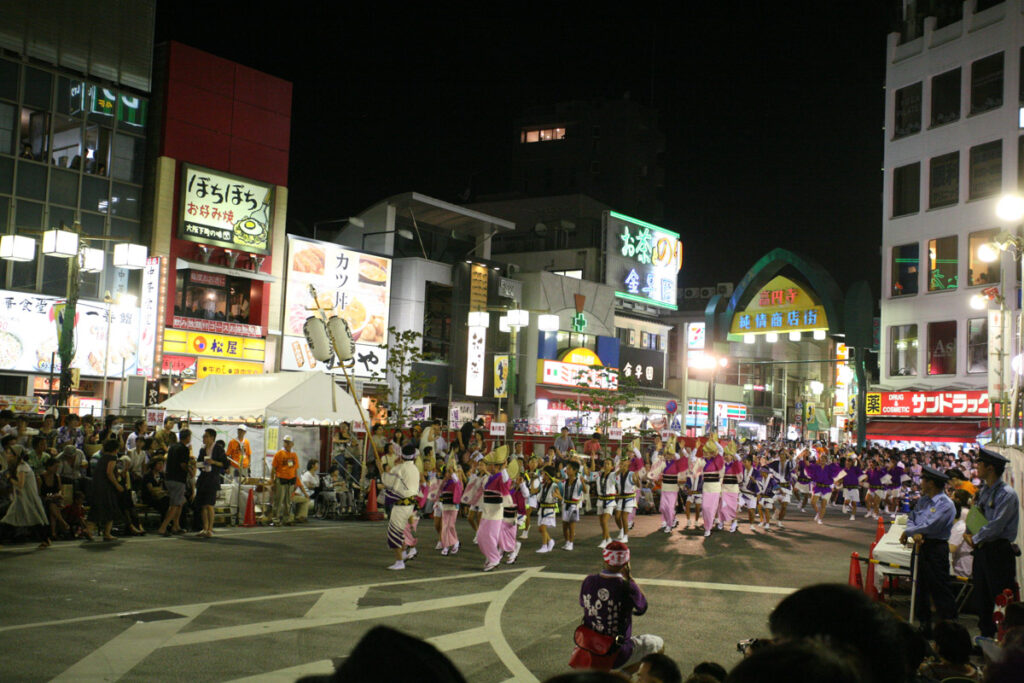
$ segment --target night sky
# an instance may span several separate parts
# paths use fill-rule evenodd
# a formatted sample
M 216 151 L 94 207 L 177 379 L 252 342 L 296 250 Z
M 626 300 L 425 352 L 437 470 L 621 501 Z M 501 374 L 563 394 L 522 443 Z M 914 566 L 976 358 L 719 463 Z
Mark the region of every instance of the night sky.
M 798 250 L 827 266 L 844 289 L 854 281 L 867 279 L 876 295 L 879 291 L 885 47 L 893 16 L 890 2 L 841 3 L 828 1 L 779 3 L 703 2 L 652 4 L 640 9 L 604 3 L 430 4 L 425 10 L 381 3 L 364 10 L 340 3 L 309 10 L 314 3 L 289 3 L 261 12 L 252 4 L 160 0 L 156 39 L 179 41 L 291 81 L 294 85 L 288 231 L 302 232 L 315 221 L 351 216 L 392 194 L 414 190 L 454 202 L 475 176 L 478 193 L 504 189 L 484 186 L 491 167 L 506 154 L 516 135 L 512 122 L 524 107 L 575 99 L 630 97 L 658 108 L 667 143 L 664 226 L 682 233 L 685 250 L 681 287 L 737 280 L 762 254 L 777 246 Z M 289 7 L 302 14 L 281 16 Z

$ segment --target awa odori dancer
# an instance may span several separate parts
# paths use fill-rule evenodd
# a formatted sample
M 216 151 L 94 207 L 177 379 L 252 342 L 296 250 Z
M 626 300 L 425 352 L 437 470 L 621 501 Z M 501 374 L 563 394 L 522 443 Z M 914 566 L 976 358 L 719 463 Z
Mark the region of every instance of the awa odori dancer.
M 639 489 L 639 472 L 633 469 L 632 460 L 623 457 L 619 463 L 618 479 L 617 508 L 615 512 L 616 522 L 619 529 L 619 533 L 616 540 L 627 542 L 631 517 L 635 514 L 637 502 L 637 496 Z M 634 444 L 639 444 L 639 439 L 635 439 Z
M 704 454 L 702 501 L 702 510 L 705 530 L 704 537 L 710 536 L 717 516 L 722 490 L 722 477 L 725 464 L 723 455 L 724 451 L 718 442 L 713 431 L 703 446 Z
M 685 513 L 688 523 L 687 528 L 693 529 L 698 520 L 703 526 L 701 519 L 702 505 L 703 471 L 704 459 L 698 456 L 697 448 L 685 450 L 689 464 L 689 468 L 686 473 L 686 492 Z
M 737 513 L 740 489 L 740 480 L 743 475 L 743 463 L 736 458 L 737 446 L 735 442 L 729 441 L 724 448 L 724 458 L 725 466 L 723 472 L 720 511 L 720 529 L 724 525 L 731 532 L 735 532 L 738 525 Z
M 395 562 L 387 568 L 393 570 L 405 570 L 405 560 L 416 556 L 416 549 L 407 547 L 406 530 L 414 516 L 420 485 L 421 475 L 414 462 L 418 450 L 410 444 L 402 449 L 401 459 L 392 466 L 385 467 L 378 452 L 374 453 L 378 470 L 382 472 L 382 480 L 393 501 L 388 517 L 387 540 L 388 545 L 394 552 Z
M 451 458 L 438 493 L 438 499 L 440 507 L 441 531 L 440 535 L 442 548 L 441 555 L 456 554 L 460 548 L 456 527 L 459 509 L 459 502 L 462 496 L 463 488 L 461 477 L 462 470 Z
M 612 459 L 608 458 L 601 461 L 600 472 L 596 472 L 595 487 L 597 495 L 597 511 L 602 533 L 602 540 L 598 547 L 604 548 L 612 541 L 609 528 L 609 520 L 615 513 L 617 506 L 618 477 L 615 472 Z
M 506 525 L 504 520 L 507 508 L 512 508 L 512 521 L 514 525 L 515 509 L 512 503 L 509 478 L 506 468 L 508 446 L 502 446 L 495 449 L 483 459 L 488 475 L 483 487 L 482 511 L 477 533 L 478 544 L 485 558 L 484 572 L 491 571 L 499 564 L 505 552 L 512 553 L 517 551 L 514 529 L 511 533 L 505 529 Z
M 628 527 L 626 527 L 626 536 L 628 536 L 628 531 L 632 530 L 639 505 L 641 490 L 641 484 L 644 474 L 644 470 L 645 464 L 640 449 L 640 439 L 636 437 L 631 444 L 631 456 L 629 462 L 629 472 L 633 475 L 635 487 L 633 491 L 634 503 L 628 513 Z M 629 539 L 622 537 L 618 540 L 625 542 Z
M 549 530 L 555 528 L 559 510 L 559 503 L 562 498 L 560 486 L 558 482 L 558 470 L 553 464 L 543 467 L 541 483 L 538 494 L 538 525 L 541 534 L 542 546 L 535 552 L 546 553 L 553 549 L 555 542 L 551 537 Z
M 662 483 L 660 505 L 660 512 L 662 516 L 663 525 L 662 532 L 669 533 L 679 525 L 676 519 L 676 507 L 678 498 L 680 477 L 685 477 L 689 466 L 688 460 L 680 457 L 676 450 L 676 441 L 674 435 L 665 445 L 664 457 L 667 463 L 661 473 Z
M 577 461 L 570 460 L 566 465 L 567 477 L 563 487 L 562 527 L 564 540 L 563 550 L 571 551 L 574 549 L 575 529 L 580 516 L 580 504 L 583 494 L 583 481 L 579 475 L 580 465 Z

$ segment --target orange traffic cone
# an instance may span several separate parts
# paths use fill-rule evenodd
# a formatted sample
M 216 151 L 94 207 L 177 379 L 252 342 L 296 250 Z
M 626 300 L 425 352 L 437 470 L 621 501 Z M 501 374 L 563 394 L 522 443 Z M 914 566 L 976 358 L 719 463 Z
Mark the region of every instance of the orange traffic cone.
M 251 487 L 248 492 L 246 507 L 244 518 L 243 527 L 253 527 L 257 526 L 257 523 L 255 515 L 254 493 Z
M 370 521 L 379 521 L 385 518 L 383 514 L 378 511 L 377 501 L 376 480 L 371 478 L 371 481 L 367 501 L 366 512 L 365 510 L 364 519 Z
M 860 566 L 859 554 L 856 551 L 851 554 L 848 582 L 850 586 L 862 591 L 864 588 Z
M 882 597 L 878 591 L 875 584 L 875 565 L 873 561 L 873 550 L 869 552 L 869 560 L 865 574 L 865 579 L 864 590 L 868 597 L 875 601 L 882 601 Z
M 879 516 L 877 521 L 878 521 L 876 532 L 875 540 L 873 544 L 872 543 L 872 548 L 877 544 L 886 533 L 885 526 L 883 518 Z

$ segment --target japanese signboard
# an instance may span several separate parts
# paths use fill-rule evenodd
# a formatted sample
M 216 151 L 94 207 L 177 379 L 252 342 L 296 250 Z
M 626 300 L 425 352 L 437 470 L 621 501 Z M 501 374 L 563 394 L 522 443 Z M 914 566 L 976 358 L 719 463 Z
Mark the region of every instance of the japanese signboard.
M 651 305 L 676 310 L 677 277 L 682 265 L 683 247 L 678 234 L 655 225 L 608 210 L 604 215 L 606 242 L 606 283 L 615 288 L 617 297 Z
M 715 411 L 717 419 L 744 420 L 747 416 L 747 409 L 746 405 L 733 403 L 715 401 Z M 707 420 L 708 404 L 707 399 L 688 399 L 688 416 L 693 424 L 693 418 L 696 417 L 700 420 Z
M 987 351 L 989 362 L 987 363 L 988 389 L 989 399 L 998 402 L 1004 400 L 1012 384 L 1012 370 L 1011 363 L 1007 362 L 1007 350 L 1013 338 L 1012 331 L 1012 324 L 1013 313 L 991 308 L 988 312 L 987 328 L 988 332 Z
M 820 329 L 828 329 L 829 325 L 824 310 L 806 290 L 788 278 L 782 276 L 778 276 L 773 279 L 754 296 L 744 310 L 736 312 L 731 323 L 730 333 L 739 335 L 746 334 L 784 333 Z
M 51 369 L 51 357 L 55 360 L 54 372 L 60 372 L 60 363 L 56 356 L 58 347 L 55 305 L 59 300 L 55 297 L 0 290 L 0 370 L 48 373 Z M 80 300 L 77 305 L 74 330 L 76 351 L 72 367 L 80 369 L 83 376 L 102 376 L 104 372 L 104 355 L 107 351 L 108 311 L 110 340 L 107 373 L 110 377 L 120 377 L 123 369 L 128 374 L 136 374 L 139 334 L 139 309 L 114 306 Z
M 222 334 L 239 335 L 253 337 L 259 337 L 264 334 L 260 325 L 196 318 L 174 315 L 172 322 L 172 326 L 179 329 Z
M 505 436 L 506 434 L 507 423 L 492 421 L 489 427 L 489 434 L 492 436 Z
M 449 407 L 449 419 L 448 423 L 450 428 L 457 429 L 461 427 L 465 422 L 473 419 L 474 415 L 474 404 L 471 402 L 461 402 L 453 401 Z
M 940 392 L 920 391 L 890 392 L 867 392 L 865 405 L 867 416 L 939 417 L 989 418 L 992 410 L 987 391 L 965 391 Z
M 508 390 L 509 356 L 505 354 L 499 354 L 494 356 L 494 398 L 506 398 Z
M 147 258 L 147 264 L 143 271 L 142 292 L 140 303 L 139 345 L 137 375 L 147 377 L 152 377 L 154 370 L 158 325 L 161 318 L 159 314 L 159 306 L 161 263 L 161 257 Z
M 706 323 L 702 322 L 692 322 L 687 324 L 686 328 L 687 332 L 687 348 L 694 350 L 703 350 L 705 347 L 705 327 Z
M 664 378 L 665 354 L 658 351 L 621 346 L 619 362 L 621 372 L 624 378 L 632 378 L 640 388 L 664 388 Z
M 360 253 L 331 243 L 288 236 L 287 278 L 281 366 L 282 370 L 327 370 L 327 365 L 314 359 L 303 332 L 303 325 L 309 316 L 316 314 L 316 303 L 330 316 L 337 315 L 347 320 L 355 342 L 354 365 L 347 371 L 356 377 L 367 379 L 376 377 L 382 378 L 386 371 L 386 351 L 381 345 L 386 343 L 389 317 L 392 261 L 388 258 Z M 315 287 L 319 301 L 314 302 L 309 290 L 310 284 Z M 331 373 L 342 374 L 342 368 L 335 366 L 330 369 Z
M 206 357 L 215 357 L 254 361 L 262 363 L 265 356 L 265 340 L 203 333 L 189 332 L 173 329 L 166 329 L 164 335 L 163 352 L 174 354 L 189 354 Z
M 185 164 L 183 171 L 179 238 L 259 254 L 269 253 L 271 231 L 273 186 L 238 177 Z
M 589 389 L 618 390 L 618 374 L 615 368 L 592 367 L 549 360 L 538 359 L 537 382 L 541 384 L 575 387 Z
M 259 363 L 217 359 L 211 358 L 198 358 L 196 365 L 197 371 L 196 375 L 198 380 L 210 375 L 246 375 L 263 374 L 263 364 Z
M 469 396 L 482 396 L 483 392 L 485 371 L 486 327 L 475 326 L 468 328 L 468 333 L 465 394 Z

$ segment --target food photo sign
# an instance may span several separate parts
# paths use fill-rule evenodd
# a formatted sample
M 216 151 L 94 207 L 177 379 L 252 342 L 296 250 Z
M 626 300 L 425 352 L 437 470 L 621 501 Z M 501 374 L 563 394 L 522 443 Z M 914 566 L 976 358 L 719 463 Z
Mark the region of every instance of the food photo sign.
M 60 362 L 56 355 L 58 350 L 58 328 L 55 318 L 54 304 L 64 301 L 55 297 L 0 290 L 0 369 L 31 373 L 50 373 L 53 358 L 55 373 L 60 371 Z M 100 377 L 104 375 L 104 355 L 107 349 L 107 304 L 78 301 L 75 324 L 75 355 L 72 367 L 80 370 L 82 376 Z M 139 330 L 139 308 L 123 308 L 114 306 L 110 307 L 108 377 L 120 377 L 123 369 L 126 374 L 135 374 L 137 365 Z
M 388 258 L 361 253 L 332 243 L 288 236 L 288 253 L 281 367 L 285 370 L 328 370 L 326 364 L 315 360 L 305 338 L 303 325 L 308 317 L 316 313 L 309 286 L 313 284 L 318 295 L 318 304 L 326 314 L 340 316 L 348 322 L 355 342 L 354 366 L 348 371 L 356 377 L 367 379 L 385 374 L 386 351 L 382 346 L 387 340 L 389 317 L 392 260 Z M 341 368 L 330 368 L 331 373 L 341 374 Z

